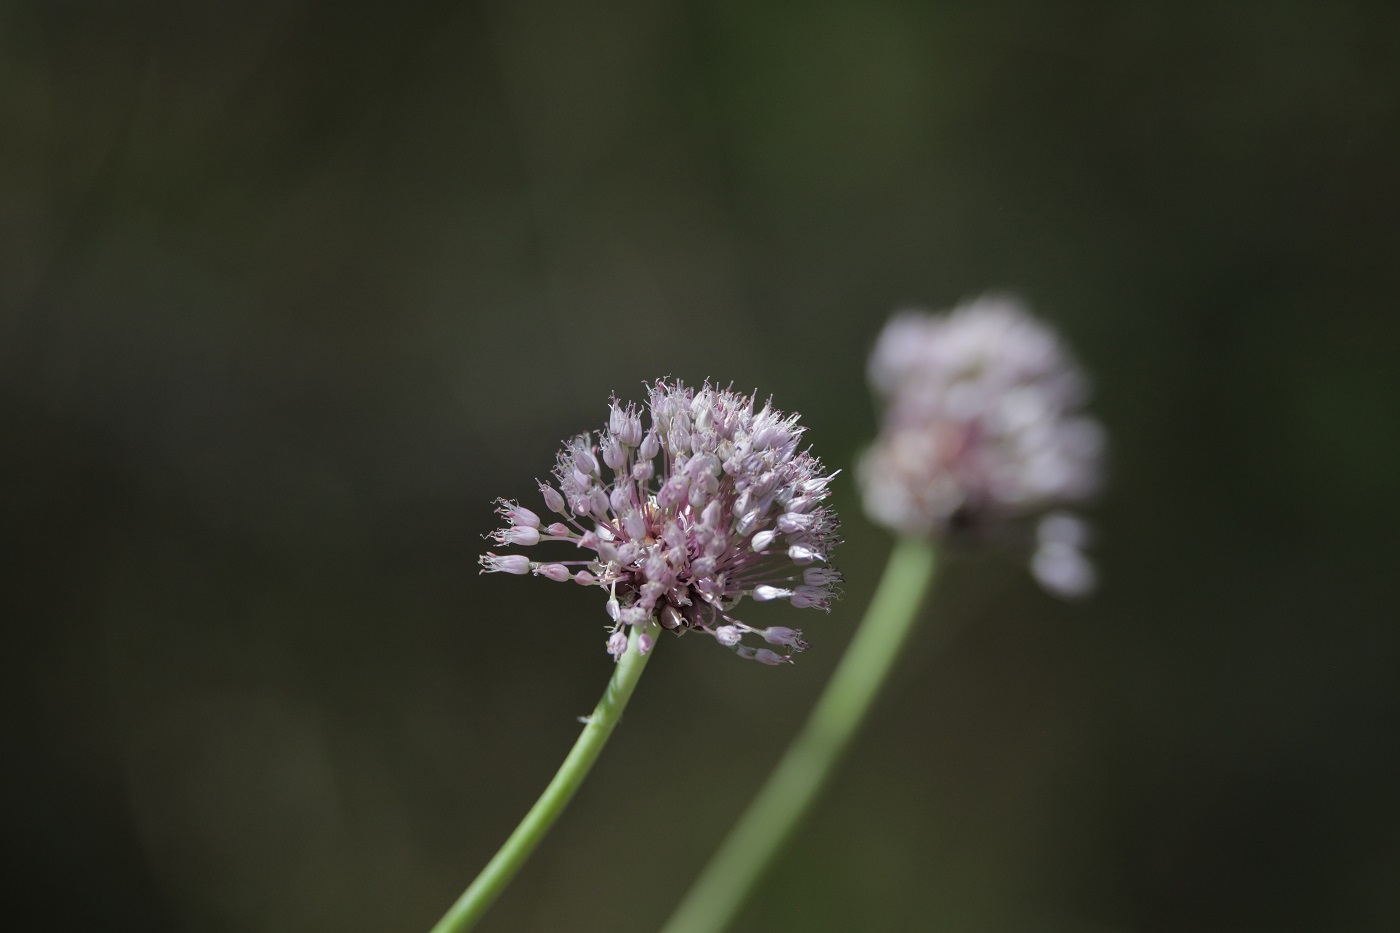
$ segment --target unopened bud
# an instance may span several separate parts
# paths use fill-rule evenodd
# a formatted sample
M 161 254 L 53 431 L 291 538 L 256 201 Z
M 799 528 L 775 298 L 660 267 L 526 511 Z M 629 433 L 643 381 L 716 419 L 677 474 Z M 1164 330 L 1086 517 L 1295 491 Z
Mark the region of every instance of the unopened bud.
M 599 467 L 597 459 L 588 443 L 586 436 L 579 440 L 573 451 L 573 464 L 578 471 L 586 476 L 596 476 L 599 472 Z
M 561 514 L 565 514 L 566 504 L 564 498 L 553 486 L 542 483 L 538 486 L 548 508 L 557 513 Z
M 1079 598 L 1088 595 L 1095 587 L 1097 580 L 1093 565 L 1078 548 L 1057 542 L 1048 542 L 1040 545 L 1033 557 L 1031 565 L 1034 576 L 1041 585 L 1052 594 L 1065 598 Z
M 619 429 L 614 429 L 614 432 L 622 443 L 630 447 L 637 447 L 642 440 L 642 429 L 640 417 L 633 412 L 628 412 L 623 426 Z
M 777 532 L 770 529 L 756 533 L 753 537 L 751 543 L 751 549 L 756 552 L 766 551 L 774 542 L 778 536 Z
M 620 661 L 627 648 L 628 640 L 625 632 L 619 630 L 610 635 L 607 642 L 607 652 L 613 656 L 615 661 Z
M 687 481 L 682 473 L 671 477 L 663 484 L 656 497 L 657 506 L 662 509 L 672 509 L 684 501 L 687 490 Z
M 688 500 L 692 508 L 698 510 L 703 508 L 708 498 L 708 494 L 704 485 L 698 482 L 691 485 L 688 496 Z
M 662 608 L 659 614 L 662 627 L 672 631 L 682 628 L 684 624 L 684 620 L 679 610 L 674 606 L 667 602 Z
M 556 582 L 565 582 L 569 580 L 571 575 L 569 570 L 566 566 L 556 563 L 540 564 L 535 571 L 538 575 L 542 575 Z
M 715 629 L 714 636 L 718 643 L 726 647 L 732 647 L 739 644 L 742 634 L 737 626 L 733 625 L 722 625 Z
M 777 523 L 779 530 L 787 534 L 796 534 L 810 529 L 814 520 L 813 516 L 805 514 L 787 512 L 779 517 Z
M 604 443 L 602 449 L 602 457 L 605 464 L 611 469 L 615 471 L 619 470 L 625 462 L 625 454 L 621 442 L 614 436 L 610 436 Z

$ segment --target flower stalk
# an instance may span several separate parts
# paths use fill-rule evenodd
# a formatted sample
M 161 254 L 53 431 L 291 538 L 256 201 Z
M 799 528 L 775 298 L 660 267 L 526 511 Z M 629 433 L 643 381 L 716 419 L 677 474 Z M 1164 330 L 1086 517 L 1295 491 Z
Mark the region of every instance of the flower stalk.
M 625 651 L 621 653 L 610 681 L 570 752 L 544 791 L 511 835 L 467 889 L 432 929 L 432 933 L 459 933 L 471 929 L 513 878 L 563 811 L 585 778 L 620 719 L 652 652 L 642 650 L 643 638 L 653 644 L 659 627 L 653 624 L 633 626 Z
M 906 642 L 936 568 L 936 550 L 927 539 L 906 537 L 896 544 L 874 598 L 851 643 L 802 730 L 672 916 L 662 933 L 717 933 L 727 927 L 820 792 L 866 716 Z

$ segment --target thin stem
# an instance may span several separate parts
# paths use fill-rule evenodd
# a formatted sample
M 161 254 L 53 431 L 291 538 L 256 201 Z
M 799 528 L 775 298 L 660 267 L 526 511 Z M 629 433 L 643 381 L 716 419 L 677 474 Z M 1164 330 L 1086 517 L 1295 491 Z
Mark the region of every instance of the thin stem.
M 586 776 L 619 720 L 652 653 L 641 654 L 638 649 L 640 626 L 633 626 L 627 650 L 616 666 L 608 685 L 570 752 L 542 794 L 500 849 L 456 902 L 433 928 L 431 933 L 463 933 L 475 924 L 513 878 L 564 809 Z M 658 626 L 652 623 L 645 632 L 655 642 Z
M 851 643 L 807 721 L 756 798 L 751 803 L 672 916 L 662 933 L 720 933 L 731 921 L 776 854 L 814 800 L 870 708 L 909 633 L 923 597 L 933 577 L 936 561 L 935 549 L 927 541 L 907 539 L 896 544 L 875 595 Z

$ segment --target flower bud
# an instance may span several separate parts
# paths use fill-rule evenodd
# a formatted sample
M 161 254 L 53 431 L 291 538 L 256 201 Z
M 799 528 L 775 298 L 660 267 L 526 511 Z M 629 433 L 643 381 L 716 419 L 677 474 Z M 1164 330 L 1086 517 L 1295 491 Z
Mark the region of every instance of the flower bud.
M 542 483 L 538 486 L 548 508 L 557 513 L 564 514 L 566 506 L 564 498 L 553 486 Z
M 691 508 L 698 511 L 703 509 L 708 499 L 708 494 L 703 484 L 699 483 L 695 483 L 689 488 L 688 499 Z
M 616 436 L 609 436 L 604 441 L 602 447 L 602 459 L 607 466 L 615 472 L 625 463 L 625 453 L 621 443 Z
M 668 602 L 662 608 L 659 614 L 661 626 L 667 630 L 674 631 L 683 627 L 685 621 L 679 610 Z
M 785 513 L 778 518 L 777 525 L 779 530 L 786 534 L 797 534 L 810 529 L 815 519 L 812 515 L 793 513 Z
M 596 476 L 599 472 L 599 465 L 597 459 L 588 443 L 588 439 L 586 435 L 577 439 L 573 452 L 573 463 L 576 470 L 586 476 Z
M 774 542 L 778 538 L 778 533 L 770 529 L 759 532 L 753 535 L 751 542 L 751 549 L 755 552 L 762 552 L 767 550 Z
M 737 626 L 733 625 L 723 625 L 716 628 L 714 632 L 714 636 L 719 643 L 726 647 L 733 647 L 739 644 L 741 637 L 741 633 Z
M 637 447 L 642 439 L 642 427 L 640 418 L 633 412 L 629 410 L 625 423 L 620 429 L 613 429 L 621 442 L 629 447 Z
M 610 635 L 607 642 L 607 652 L 612 655 L 615 661 L 620 661 L 626 651 L 628 643 L 627 635 L 622 630 L 618 630 Z
M 1084 597 L 1093 591 L 1098 580 L 1092 564 L 1077 547 L 1053 541 L 1041 544 L 1034 554 L 1031 563 L 1032 572 L 1039 583 L 1052 594 L 1069 599 Z
M 662 509 L 672 509 L 685 501 L 688 482 L 682 473 L 671 477 L 663 484 L 656 497 L 657 506 Z

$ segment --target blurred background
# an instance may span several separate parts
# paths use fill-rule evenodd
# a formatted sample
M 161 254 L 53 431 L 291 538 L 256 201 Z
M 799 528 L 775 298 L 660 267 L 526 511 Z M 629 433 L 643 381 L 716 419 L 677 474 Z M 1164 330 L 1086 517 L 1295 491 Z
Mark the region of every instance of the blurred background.
M 1092 375 L 1114 452 L 1111 488 L 1094 512 L 1103 590 L 1082 606 L 1053 602 L 1010 555 L 953 556 L 912 646 L 851 757 L 736 930 L 1387 931 L 1400 928 L 1400 639 L 1394 608 L 1400 488 L 1400 120 L 1400 14 L 1384 3 L 596 3 L 58 2 L 0 5 L 0 461 L 5 679 L 4 832 L 16 862 L 6 912 L 29 929 L 424 931 L 469 881 L 543 787 L 610 674 L 599 597 L 578 588 L 475 572 L 496 495 L 534 503 L 561 437 L 604 423 L 608 394 L 641 399 L 643 378 L 734 381 L 800 413 L 826 463 L 846 467 L 875 429 L 863 358 L 887 312 L 1014 288 L 1063 331 Z M 705 639 L 664 640 L 620 731 L 569 813 L 480 929 L 642 931 L 656 929 L 791 736 L 848 641 L 890 544 L 860 513 L 848 472 L 837 485 L 847 597 L 827 616 L 763 606 L 749 621 L 804 625 L 815 648 L 783 670 L 741 663 Z

